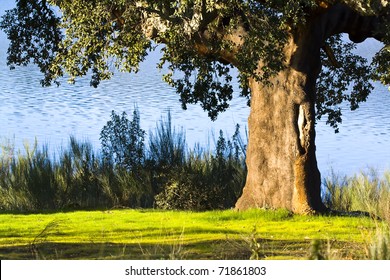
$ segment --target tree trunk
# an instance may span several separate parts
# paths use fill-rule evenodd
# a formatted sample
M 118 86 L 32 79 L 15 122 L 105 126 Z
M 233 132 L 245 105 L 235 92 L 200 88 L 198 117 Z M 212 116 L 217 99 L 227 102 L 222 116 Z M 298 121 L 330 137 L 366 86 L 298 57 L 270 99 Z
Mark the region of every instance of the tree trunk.
M 249 140 L 247 154 L 247 164 L 248 172 L 246 184 L 242 195 L 236 204 L 236 208 L 242 210 L 250 208 L 286 208 L 296 213 L 308 214 L 315 212 L 323 212 L 325 208 L 321 200 L 320 193 L 321 181 L 316 159 L 315 134 L 315 85 L 320 69 L 320 45 L 310 41 L 311 37 L 301 34 L 291 39 L 285 51 L 287 68 L 272 79 L 273 86 L 265 86 L 253 79 L 249 82 L 252 93 L 251 100 L 251 110 L 248 122 L 249 128 Z

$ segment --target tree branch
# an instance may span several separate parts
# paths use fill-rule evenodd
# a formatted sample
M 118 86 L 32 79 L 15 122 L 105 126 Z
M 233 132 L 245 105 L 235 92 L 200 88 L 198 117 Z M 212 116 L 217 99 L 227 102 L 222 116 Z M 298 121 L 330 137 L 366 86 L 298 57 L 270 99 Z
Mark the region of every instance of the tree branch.
M 316 26 L 321 30 L 317 30 L 317 32 L 321 32 L 324 41 L 333 35 L 343 33 L 347 33 L 352 42 L 359 43 L 370 37 L 374 38 L 380 41 L 384 37 L 380 30 L 381 22 L 381 17 L 372 15 L 362 15 L 352 8 L 343 4 L 335 4 L 319 17 L 317 19 L 319 24 Z
M 323 47 L 323 49 L 328 57 L 331 64 L 336 68 L 340 68 L 341 66 L 339 62 L 338 62 L 332 49 L 328 44 L 325 44 Z

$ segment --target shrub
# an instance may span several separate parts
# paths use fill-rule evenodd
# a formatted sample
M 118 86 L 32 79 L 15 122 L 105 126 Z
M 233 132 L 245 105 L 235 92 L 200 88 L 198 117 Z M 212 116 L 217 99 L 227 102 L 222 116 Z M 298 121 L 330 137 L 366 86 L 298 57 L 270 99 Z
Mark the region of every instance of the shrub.
M 13 205 L 19 210 L 35 208 L 44 209 L 54 209 L 56 206 L 56 185 L 54 179 L 54 168 L 48 152 L 48 147 L 44 146 L 40 149 L 38 149 L 36 140 L 32 149 L 25 143 L 25 154 L 23 155 L 19 152 L 16 154 L 12 152 L 12 157 L 8 157 L 6 160 L 2 160 L 1 167 L 1 183 L 2 192 L 8 196 L 14 195 L 13 199 L 8 199 L 9 207 Z M 6 208 L 5 203 L 2 207 Z
M 91 143 L 87 142 L 80 142 L 71 136 L 68 147 L 60 150 L 58 158 L 54 155 L 49 155 L 47 146 L 38 149 L 36 142 L 31 150 L 27 145 L 24 153 L 19 152 L 11 157 L 0 161 L 0 209 L 8 211 L 28 211 L 66 209 L 83 209 L 121 207 L 152 207 L 154 194 L 150 190 L 150 183 L 147 176 L 148 172 L 141 170 L 136 174 L 123 167 L 115 166 L 111 163 L 105 161 L 97 154 L 93 150 Z
M 165 119 L 163 118 L 158 122 L 154 134 L 151 130 L 149 134 L 149 144 L 147 156 L 146 167 L 150 172 L 153 192 L 156 194 L 161 192 L 166 186 L 172 183 L 176 177 L 180 174 L 186 159 L 186 142 L 185 135 L 182 129 L 178 131 L 173 125 L 170 111 L 169 110 Z
M 150 134 L 149 147 L 145 150 L 144 143 L 145 132 L 140 128 L 139 112 L 135 108 L 132 121 L 128 120 L 125 112 L 120 116 L 113 111 L 110 120 L 101 131 L 102 154 L 95 152 L 90 142 L 78 142 L 74 137 L 70 137 L 69 145 L 59 151 L 58 155 L 50 153 L 47 145 L 39 148 L 35 142 L 31 150 L 26 144 L 24 153 L 15 153 L 12 145 L 8 142 L 2 149 L 0 160 L 0 209 L 26 211 L 66 209 L 83 209 L 121 207 L 152 207 L 156 205 L 161 208 L 195 210 L 222 209 L 232 207 L 240 194 L 246 178 L 244 146 L 239 137 L 239 126 L 231 140 L 226 140 L 221 131 L 214 153 L 196 146 L 193 150 L 187 151 L 184 131 L 173 127 L 170 113 L 157 124 L 156 131 Z
M 100 136 L 103 156 L 105 160 L 112 162 L 117 165 L 132 170 L 137 169 L 143 163 L 144 157 L 144 143 L 145 131 L 140 128 L 140 115 L 138 109 L 134 109 L 132 121 L 128 120 L 127 115 L 124 111 L 121 116 L 117 115 L 113 110 L 111 114 L 111 120 L 105 125 L 101 131 Z
M 200 150 L 190 152 L 184 164 L 180 169 L 176 168 L 172 176 L 163 189 L 155 198 L 157 207 L 164 209 L 200 210 L 219 209 L 224 209 L 233 207 L 240 194 L 245 182 L 246 174 L 246 170 L 243 158 L 241 152 L 236 150 L 238 146 L 232 143 L 236 140 L 228 141 L 224 138 L 222 131 L 220 131 L 220 135 L 216 144 L 216 149 L 214 154 Z M 238 132 L 238 126 L 235 136 Z

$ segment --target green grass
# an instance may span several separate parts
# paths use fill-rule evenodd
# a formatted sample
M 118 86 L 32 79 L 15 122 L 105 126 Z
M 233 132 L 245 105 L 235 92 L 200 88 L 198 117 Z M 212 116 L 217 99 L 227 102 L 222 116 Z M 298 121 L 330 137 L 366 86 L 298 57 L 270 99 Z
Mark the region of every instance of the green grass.
M 233 210 L 200 212 L 141 210 L 112 210 L 108 211 L 87 211 L 41 214 L 0 214 L 0 259 L 7 259 L 248 259 L 252 257 L 267 259 L 308 259 L 313 241 L 318 240 L 323 247 L 330 247 L 332 256 L 341 259 L 361 259 L 370 257 L 368 250 L 373 233 L 378 226 L 378 222 L 366 217 L 297 216 L 283 210 L 274 211 L 268 210 L 254 210 L 243 212 L 237 212 Z

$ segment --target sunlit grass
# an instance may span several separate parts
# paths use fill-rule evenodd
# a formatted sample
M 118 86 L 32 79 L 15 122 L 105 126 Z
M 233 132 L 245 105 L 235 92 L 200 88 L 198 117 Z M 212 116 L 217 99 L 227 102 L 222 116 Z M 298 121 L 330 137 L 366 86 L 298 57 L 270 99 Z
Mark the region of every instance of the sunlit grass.
M 254 236 L 259 245 L 262 258 L 279 258 L 296 259 L 307 258 L 312 240 L 321 240 L 325 243 L 330 241 L 334 249 L 339 251 L 339 258 L 353 258 L 358 259 L 367 257 L 366 249 L 368 242 L 365 238 L 376 229 L 376 223 L 368 218 L 313 216 L 295 216 L 286 211 L 256 210 L 237 212 L 233 210 L 200 212 L 141 210 L 113 210 L 111 211 L 84 211 L 48 214 L 6 214 L 0 215 L 1 224 L 0 235 L 0 255 L 2 259 L 15 258 L 96 259 L 118 258 L 135 259 L 158 259 L 162 258 L 213 259 L 229 258 L 249 259 Z
M 360 211 L 365 212 L 374 217 L 386 220 L 390 223 L 390 171 L 385 171 L 381 176 L 374 170 L 368 170 L 349 177 L 338 176 L 333 172 L 330 177 L 325 179 L 324 184 L 324 198 L 325 202 L 330 209 L 343 212 L 347 212 Z

